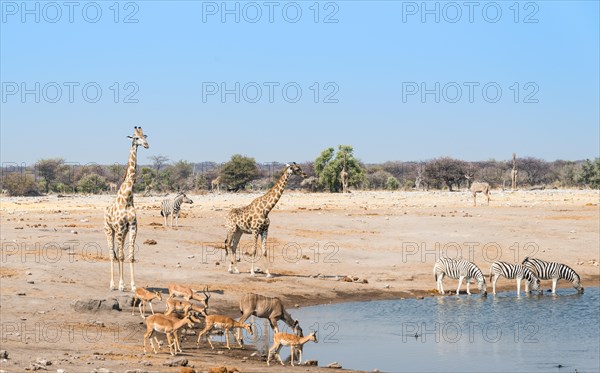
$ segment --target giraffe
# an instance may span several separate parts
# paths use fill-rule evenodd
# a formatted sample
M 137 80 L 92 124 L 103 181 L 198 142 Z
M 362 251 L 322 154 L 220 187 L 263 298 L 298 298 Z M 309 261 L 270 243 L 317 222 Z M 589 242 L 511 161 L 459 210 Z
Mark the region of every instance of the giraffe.
M 349 179 L 349 175 L 347 171 L 347 163 L 346 154 L 344 154 L 343 167 L 340 175 L 342 186 L 342 192 L 345 193 L 349 193 L 348 186 Z
M 112 182 L 108 184 L 108 187 L 109 193 L 115 193 L 117 190 L 117 184 Z
M 136 289 L 134 279 L 134 247 L 137 234 L 137 225 L 136 212 L 133 199 L 133 188 L 136 178 L 137 148 L 141 145 L 148 150 L 149 146 L 141 127 L 135 126 L 133 136 L 127 136 L 132 139 L 128 165 L 124 179 L 117 193 L 115 202 L 106 208 L 104 230 L 107 240 L 111 262 L 111 274 L 110 289 L 115 291 L 114 274 L 114 260 L 117 259 L 119 268 L 119 290 L 123 292 L 125 288 L 123 279 L 124 243 L 127 234 L 129 231 L 129 255 L 131 278 L 131 290 L 135 292 Z M 114 242 L 116 237 L 116 241 L 117 251 L 115 251 Z
M 221 176 L 219 175 L 218 177 L 213 180 L 212 179 L 211 186 L 211 191 L 213 191 L 214 192 L 216 188 L 217 193 L 221 193 L 220 192 Z
M 289 178 L 292 174 L 299 175 L 304 178 L 307 176 L 297 164 L 295 162 L 286 165 L 282 175 L 274 186 L 264 195 L 255 199 L 247 206 L 240 208 L 235 208 L 230 211 L 226 219 L 227 237 L 225 241 L 225 248 L 230 261 L 228 271 L 238 273 L 235 256 L 237 247 L 240 239 L 243 233 L 252 234 L 254 239 L 254 249 L 252 253 L 253 259 L 250 274 L 254 276 L 254 264 L 256 257 L 259 235 L 262 239 L 262 254 L 265 258 L 266 272 L 266 277 L 272 277 L 268 269 L 267 246 L 267 238 L 270 222 L 268 215 L 277 203 L 282 195 L 287 184 Z
M 517 176 L 518 172 L 516 166 L 516 153 L 513 153 L 513 167 L 511 171 L 511 181 L 512 179 L 511 191 L 514 191 L 516 188 Z

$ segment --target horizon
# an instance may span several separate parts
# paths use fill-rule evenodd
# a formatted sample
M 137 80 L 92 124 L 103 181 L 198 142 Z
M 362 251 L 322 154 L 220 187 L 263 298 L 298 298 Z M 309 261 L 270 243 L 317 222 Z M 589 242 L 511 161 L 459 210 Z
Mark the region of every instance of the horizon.
M 151 148 L 138 151 L 139 163 L 148 163 L 150 156 L 162 154 L 173 160 L 212 159 L 221 164 L 233 154 L 244 154 L 264 164 L 276 159 L 301 162 L 312 161 L 327 147 L 348 144 L 354 147 L 356 157 L 368 165 L 403 159 L 429 160 L 445 156 L 468 161 L 511 159 L 512 152 L 545 160 L 582 160 L 600 157 L 600 41 L 599 2 L 546 1 L 505 3 L 387 2 L 344 1 L 311 3 L 301 2 L 274 2 L 273 9 L 260 3 L 210 1 L 83 3 L 8 2 L 3 0 L 0 42 L 2 89 L 0 123 L 1 163 L 27 163 L 58 156 L 70 162 L 107 164 L 126 163 L 132 126 L 143 126 Z

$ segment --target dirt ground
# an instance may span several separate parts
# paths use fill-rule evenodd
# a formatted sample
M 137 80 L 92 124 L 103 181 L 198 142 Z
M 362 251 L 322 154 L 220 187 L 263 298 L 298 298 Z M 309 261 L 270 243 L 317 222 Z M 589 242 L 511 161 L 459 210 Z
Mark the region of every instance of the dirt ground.
M 244 254 L 253 244 L 246 234 L 240 244 L 240 274 L 228 274 L 223 243 L 225 238 L 224 219 L 229 209 L 247 204 L 259 194 L 215 194 L 193 195 L 194 205 L 184 205 L 179 228 L 163 228 L 159 208 L 162 197 L 135 197 L 138 214 L 135 273 L 137 286 L 160 289 L 166 295 L 169 283 L 187 284 L 198 290 L 208 285 L 211 296 L 209 313 L 225 313 L 235 318 L 239 317 L 238 302 L 243 293 L 251 292 L 280 297 L 293 315 L 295 307 L 340 302 L 434 296 L 433 264 L 440 253 L 467 258 L 479 265 L 486 275 L 493 260 L 520 262 L 527 255 L 568 264 L 579 273 L 585 287 L 600 286 L 600 215 L 598 191 L 545 190 L 541 191 L 492 192 L 490 205 L 472 206 L 472 197 L 465 192 L 354 192 L 350 194 L 309 194 L 287 191 L 270 215 L 271 223 L 268 242 L 273 278 L 249 277 L 250 258 Z M 0 371 L 17 372 L 42 365 L 49 371 L 80 372 L 98 370 L 124 372 L 128 370 L 178 372 L 181 368 L 162 365 L 172 359 L 167 353 L 143 355 L 142 338 L 145 328 L 139 313 L 133 316 L 129 307 L 121 311 L 78 312 L 71 306 L 74 300 L 126 298 L 132 294 L 109 290 L 110 262 L 103 230 L 103 212 L 113 195 L 24 198 L 2 198 L 0 205 L 1 237 L 0 298 L 1 350 L 7 350 L 8 359 L 0 359 Z M 287 372 L 291 367 L 267 366 L 262 357 L 251 349 L 226 351 L 221 344 L 213 352 L 204 341 L 199 349 L 188 340 L 182 355 L 198 372 L 221 366 L 235 367 L 244 372 Z M 514 290 L 514 283 L 501 278 L 500 288 Z M 328 372 L 326 368 L 303 367 L 295 369 L 311 372 Z M 166 296 L 154 307 L 157 312 L 163 312 Z M 456 280 L 445 280 L 446 289 L 455 289 Z M 125 283 L 129 291 L 129 268 L 126 264 Z M 356 282 L 342 281 L 345 276 L 358 277 Z M 570 283 L 560 282 L 559 287 L 570 287 Z M 544 281 L 544 288 L 550 288 L 550 281 Z M 332 361 L 319 361 L 323 367 Z M 320 348 L 312 343 L 305 348 Z

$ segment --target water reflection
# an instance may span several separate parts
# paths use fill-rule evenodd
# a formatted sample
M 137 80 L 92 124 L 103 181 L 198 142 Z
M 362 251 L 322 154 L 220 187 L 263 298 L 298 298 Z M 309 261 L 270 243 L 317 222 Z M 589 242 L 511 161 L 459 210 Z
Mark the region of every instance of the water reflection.
M 303 358 L 319 360 L 321 366 L 338 360 L 345 368 L 399 372 L 417 371 L 474 372 L 498 372 L 569 371 L 576 369 L 580 372 L 600 370 L 599 326 L 600 320 L 599 288 L 589 288 L 584 295 L 575 294 L 573 289 L 561 289 L 557 295 L 535 294 L 517 296 L 514 291 L 481 297 L 477 295 L 446 296 L 415 300 L 369 302 L 310 307 L 292 311 L 294 318 L 300 319 L 305 333 L 312 329 L 319 330 L 320 340 L 318 345 L 307 345 Z

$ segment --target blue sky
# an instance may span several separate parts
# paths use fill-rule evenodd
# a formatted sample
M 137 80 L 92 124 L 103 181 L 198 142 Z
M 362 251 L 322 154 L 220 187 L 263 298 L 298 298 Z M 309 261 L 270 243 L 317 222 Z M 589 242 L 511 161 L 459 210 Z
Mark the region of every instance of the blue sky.
M 426 2 L 420 2 L 367 1 L 227 2 L 225 11 L 222 1 L 148 1 L 126 2 L 75 2 L 71 9 L 63 3 L 2 1 L 1 52 L 2 109 L 1 114 L 1 162 L 33 163 L 40 158 L 61 157 L 70 162 L 125 163 L 129 151 L 126 137 L 139 124 L 149 136 L 150 150 L 140 150 L 140 162 L 147 162 L 150 155 L 165 154 L 172 160 L 225 162 L 232 154 L 242 153 L 263 162 L 313 160 L 325 147 L 352 144 L 358 157 L 367 162 L 424 160 L 446 155 L 467 160 L 510 159 L 512 152 L 548 159 L 582 159 L 600 156 L 599 79 L 599 6 L 597 1 L 578 1 L 496 2 L 475 2 L 471 9 L 462 2 Z M 221 96 L 222 87 L 235 92 L 238 83 L 239 103 L 233 93 Z M 37 93 L 22 94 L 24 89 Z

